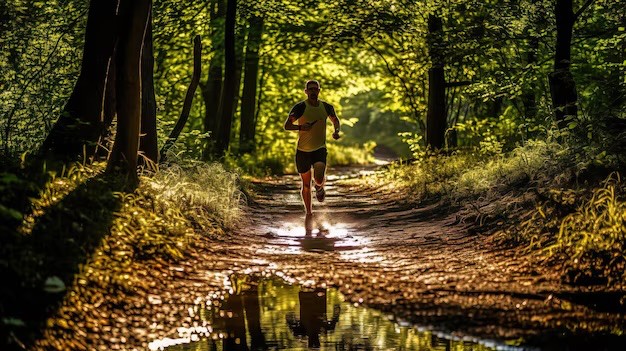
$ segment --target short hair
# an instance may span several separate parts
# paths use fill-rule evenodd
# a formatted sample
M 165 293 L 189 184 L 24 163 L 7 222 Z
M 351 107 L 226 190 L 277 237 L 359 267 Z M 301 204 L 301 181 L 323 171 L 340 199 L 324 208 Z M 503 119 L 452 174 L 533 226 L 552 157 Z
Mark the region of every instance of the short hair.
M 321 89 L 321 83 L 320 85 L 319 81 L 315 80 L 308 80 L 307 82 L 306 80 L 305 86 L 305 90 L 308 89 L 308 85 L 311 83 L 315 83 L 318 87 L 319 88 Z

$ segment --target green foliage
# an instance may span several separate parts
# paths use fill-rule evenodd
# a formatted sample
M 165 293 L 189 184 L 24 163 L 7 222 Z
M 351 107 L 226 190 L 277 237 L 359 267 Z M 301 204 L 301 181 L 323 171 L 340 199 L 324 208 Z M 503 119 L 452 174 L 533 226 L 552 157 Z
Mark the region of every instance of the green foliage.
M 287 155 L 286 153 L 276 152 L 279 150 L 271 150 L 265 153 L 244 154 L 236 157 L 229 154 L 225 159 L 225 164 L 228 169 L 238 169 L 248 175 L 257 176 L 280 175 L 284 174 L 290 167 L 291 163 L 293 163 L 294 155 Z
M 161 169 L 152 178 L 142 178 L 146 193 L 151 195 L 166 207 L 172 207 L 178 209 L 193 226 L 204 232 L 211 232 L 207 229 L 216 227 L 214 222 L 225 228 L 232 226 L 240 214 L 240 207 L 245 199 L 239 189 L 238 177 L 235 173 L 227 172 L 221 164 L 215 163 L 208 164 L 200 161 L 185 160 Z M 139 189 L 144 189 L 143 185 Z
M 555 141 L 531 140 L 522 146 L 515 149 L 507 155 L 500 154 L 484 159 L 485 152 L 479 153 L 480 159 L 463 171 L 456 179 L 455 192 L 459 197 L 474 196 L 487 196 L 492 199 L 499 194 L 501 189 L 505 189 L 513 185 L 536 184 L 546 184 L 550 179 L 550 175 L 554 175 L 562 166 L 568 155 L 567 149 Z
M 328 164 L 331 166 L 341 166 L 350 165 L 367 164 L 373 162 L 373 151 L 376 145 L 372 140 L 361 145 L 330 144 L 328 147 Z
M 551 255 L 556 255 L 565 260 L 567 264 L 573 271 L 568 272 L 575 280 L 579 280 L 583 277 L 609 277 L 609 284 L 613 278 L 618 281 L 626 281 L 626 185 L 622 180 L 619 173 L 613 173 L 603 181 L 602 186 L 594 190 L 590 198 L 580 204 L 574 212 L 564 217 L 561 222 L 555 243 L 546 248 Z
M 458 146 L 469 146 L 494 154 L 512 149 L 519 140 L 518 125 L 530 131 L 546 122 L 525 111 L 528 96 L 534 96 L 538 105 L 545 104 L 549 97 L 545 76 L 551 71 L 554 39 L 552 5 L 549 1 L 525 1 L 515 2 L 456 0 L 445 4 L 434 1 L 410 1 L 364 2 L 344 1 L 300 3 L 288 0 L 239 2 L 237 32 L 244 36 L 249 15 L 264 18 L 265 28 L 262 45 L 257 118 L 257 151 L 271 153 L 269 169 L 275 168 L 279 153 L 290 153 L 291 144 L 275 142 L 283 137 L 282 124 L 290 107 L 303 97 L 301 84 L 308 78 L 319 78 L 324 88 L 322 96 L 337 107 L 340 116 L 354 121 L 353 126 L 345 129 L 345 145 L 370 141 L 389 147 L 403 157 L 410 157 L 410 151 L 397 134 L 414 135 L 410 142 L 415 152 L 423 142 L 428 84 L 427 73 L 432 63 L 427 30 L 427 16 L 434 14 L 442 18 L 445 34 L 437 45 L 445 55 L 446 81 L 469 83 L 447 89 L 448 127 L 458 131 Z M 0 10 L 3 51 L 0 55 L 1 92 L 0 115 L 3 150 L 13 153 L 33 150 L 49 130 L 66 100 L 78 72 L 88 2 L 82 1 L 56 2 L 8 1 Z M 193 36 L 201 33 L 203 42 L 203 85 L 210 60 L 220 53 L 221 42 L 213 42 L 221 27 L 209 25 L 211 7 L 204 1 L 189 3 L 162 1 L 154 5 L 155 79 L 158 108 L 159 139 L 162 144 L 182 110 L 183 98 L 191 77 Z M 617 2 L 598 0 L 580 17 L 574 32 L 572 68 L 579 91 L 581 108 L 619 117 L 623 115 L 625 85 L 622 46 L 625 36 L 623 22 L 624 8 Z M 191 109 L 189 121 L 178 142 L 179 156 L 201 158 L 204 144 L 212 138 L 204 129 L 205 105 L 199 88 Z M 236 154 L 238 121 L 235 117 L 231 151 Z M 266 158 L 261 154 L 254 159 Z
M 45 137 L 49 129 L 58 116 L 70 93 L 79 71 L 81 50 L 88 3 L 84 1 L 57 2 L 21 1 L 8 0 L 7 4 L 0 5 L 0 47 L 0 129 L 0 149 L 7 155 L 14 156 L 23 152 L 33 150 Z

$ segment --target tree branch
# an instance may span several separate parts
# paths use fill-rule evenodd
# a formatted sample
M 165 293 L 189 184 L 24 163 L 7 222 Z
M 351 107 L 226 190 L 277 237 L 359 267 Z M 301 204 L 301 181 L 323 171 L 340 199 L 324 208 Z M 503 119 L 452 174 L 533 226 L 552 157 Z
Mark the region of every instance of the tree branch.
M 587 0 L 581 7 L 574 15 L 574 22 L 578 19 L 581 14 L 594 2 L 596 1 L 594 0 Z
M 159 162 L 164 163 L 167 157 L 167 152 L 174 143 L 175 142 L 187 121 L 191 107 L 192 102 L 195 91 L 199 83 L 201 71 L 201 39 L 200 35 L 196 35 L 194 39 L 194 65 L 192 79 L 187 91 L 182 110 L 181 115 L 160 152 L 161 158 Z
M 417 122 L 420 128 L 420 132 L 424 132 L 425 128 L 422 121 L 418 115 L 417 103 L 415 101 L 410 89 L 404 79 L 396 72 L 394 70 L 391 65 L 380 50 L 379 50 L 370 43 L 359 37 L 358 39 L 363 42 L 376 52 L 376 53 L 384 62 L 390 74 L 398 79 L 401 83 L 405 91 L 410 104 Z

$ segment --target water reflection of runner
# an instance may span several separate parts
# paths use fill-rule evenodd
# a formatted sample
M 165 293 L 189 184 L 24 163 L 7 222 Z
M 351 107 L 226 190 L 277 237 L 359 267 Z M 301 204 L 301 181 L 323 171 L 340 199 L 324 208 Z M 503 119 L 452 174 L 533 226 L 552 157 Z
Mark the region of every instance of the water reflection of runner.
M 335 305 L 333 309 L 333 314 L 331 319 L 327 321 L 327 316 L 326 289 L 320 288 L 311 291 L 299 291 L 300 313 L 300 320 L 296 319 L 293 313 L 287 315 L 287 324 L 295 336 L 306 336 L 308 340 L 308 347 L 320 347 L 320 334 L 325 332 L 334 330 L 339 317 L 340 311 L 339 305 Z

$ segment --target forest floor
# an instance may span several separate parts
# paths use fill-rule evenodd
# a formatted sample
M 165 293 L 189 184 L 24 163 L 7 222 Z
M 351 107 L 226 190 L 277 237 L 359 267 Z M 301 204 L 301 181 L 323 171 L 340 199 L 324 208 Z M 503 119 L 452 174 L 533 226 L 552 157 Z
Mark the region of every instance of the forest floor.
M 523 340 L 524 344 L 539 346 L 545 350 L 583 350 L 624 349 L 624 337 L 610 336 L 626 331 L 626 311 L 619 302 L 625 292 L 607 291 L 605 287 L 573 286 L 563 283 L 556 267 L 535 264 L 536 260 L 523 251 L 496 245 L 490 233 L 478 234 L 472 229 L 475 223 L 463 223 L 453 209 L 437 203 L 418 205 L 406 200 L 402 193 L 370 188 L 351 181 L 373 171 L 373 167 L 329 169 L 325 202 L 319 203 L 314 199 L 313 221 L 305 221 L 299 193 L 299 178 L 295 175 L 255 180 L 244 218 L 233 232 L 216 237 L 195 237 L 184 259 L 174 262 L 155 259 L 134 263 L 126 269 L 135 288 L 93 295 L 81 292 L 80 286 L 64 298 L 60 308 L 48 321 L 42 336 L 35 343 L 34 349 L 109 349 L 142 350 L 151 341 L 175 334 L 177 326 L 193 326 L 199 319 L 197 305 L 212 304 L 227 294 L 232 274 L 283 277 L 291 283 L 335 287 L 351 301 L 393 314 L 395 318 L 453 334 L 503 340 Z M 84 289 L 98 289 L 94 284 L 85 284 Z
M 420 206 L 411 202 L 401 193 L 364 187 L 348 180 L 368 171 L 360 169 L 336 169 L 329 172 L 326 201 L 321 204 L 314 202 L 313 232 L 308 234 L 299 196 L 299 177 L 287 176 L 257 183 L 258 193 L 250 209 L 249 222 L 239 234 L 245 239 L 237 250 L 247 250 L 256 258 L 272 264 L 272 269 L 281 271 L 299 282 L 311 281 L 335 286 L 352 301 L 391 313 L 397 318 L 421 325 L 427 325 L 454 333 L 506 340 L 523 339 L 527 344 L 540 346 L 545 349 L 622 349 L 626 340 L 603 337 L 606 331 L 626 331 L 626 309 L 620 303 L 624 296 L 624 291 L 607 291 L 605 286 L 573 286 L 563 283 L 558 267 L 537 264 L 538 260 L 519 248 L 505 248 L 497 244 L 490 233 L 476 234 L 474 223 L 463 223 L 455 210 L 437 203 Z

